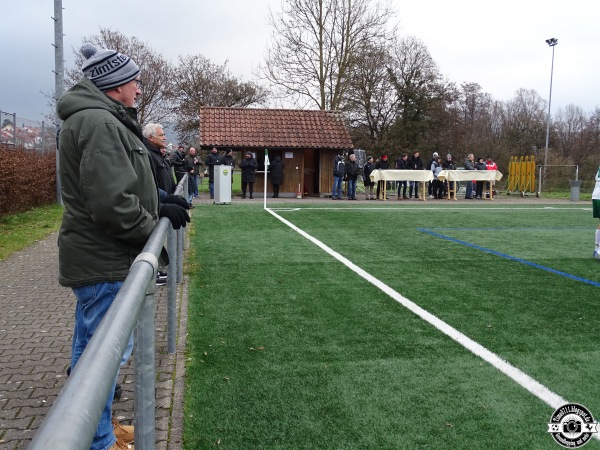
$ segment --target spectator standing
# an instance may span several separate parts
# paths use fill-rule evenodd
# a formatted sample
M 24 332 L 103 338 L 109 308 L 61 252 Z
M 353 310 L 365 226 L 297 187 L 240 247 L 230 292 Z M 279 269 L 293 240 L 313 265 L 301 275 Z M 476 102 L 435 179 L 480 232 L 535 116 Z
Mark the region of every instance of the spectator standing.
M 233 185 L 233 174 L 235 166 L 235 160 L 233 154 L 233 150 L 231 149 L 227 149 L 223 158 L 223 164 L 231 166 L 231 182 Z
M 368 155 L 367 161 L 363 168 L 363 176 L 364 184 L 365 188 L 366 200 L 375 200 L 374 188 L 375 182 L 371 180 L 370 175 L 375 169 L 375 165 L 373 161 L 373 157 Z
M 596 183 L 592 195 L 592 200 L 593 218 L 600 219 L 600 166 L 595 177 Z M 595 249 L 593 255 L 594 258 L 600 260 L 600 222 L 595 233 Z
M 176 151 L 170 156 L 172 166 L 174 169 L 176 181 L 178 185 L 184 175 L 189 172 L 189 168 L 187 166 L 186 156 L 184 150 L 184 148 L 181 144 Z
M 467 156 L 467 158 L 464 163 L 464 169 L 467 170 L 475 170 L 475 167 L 474 156 L 472 153 Z M 465 199 L 473 199 L 473 181 L 469 180 L 466 185 Z
M 489 155 L 486 159 L 486 163 L 485 163 L 487 171 L 488 170 L 493 170 L 497 171 L 498 169 L 496 164 Z M 492 190 L 492 194 L 496 196 L 496 192 L 494 187 L 495 185 L 495 181 L 490 181 L 492 182 L 486 182 L 488 189 L 487 188 L 488 191 Z M 486 194 L 486 197 L 489 197 L 489 194 Z M 491 187 L 490 185 L 489 183 L 491 183 Z
M 201 184 L 201 177 L 203 170 L 202 166 L 204 165 L 200 157 L 195 148 L 191 147 L 189 151 L 194 150 L 194 156 L 193 165 L 194 169 L 193 173 L 194 179 L 194 187 L 193 198 L 199 198 L 199 187 Z
M 442 162 L 440 157 L 438 156 L 433 162 L 431 166 L 431 170 L 433 174 L 434 179 L 432 181 L 432 194 L 434 199 L 443 199 L 444 196 L 443 191 L 444 191 L 443 186 L 443 181 L 439 180 L 438 176 L 442 169 Z
M 59 264 L 59 281 L 61 285 L 72 288 L 76 298 L 71 367 L 75 366 L 115 298 L 129 272 L 132 261 L 138 256 L 157 223 L 158 217 L 168 217 L 175 228 L 183 227 L 189 219 L 186 210 L 176 203 L 177 196 L 166 196 L 163 205 L 159 205 L 158 189 L 152 167 L 152 162 L 145 148 L 134 105 L 141 92 L 140 68 L 129 57 L 113 50 L 99 49 L 88 43 L 80 48 L 85 60 L 82 67 L 84 77 L 57 101 L 57 116 L 64 121 L 60 131 L 59 148 L 59 162 L 64 212 L 58 240 Z M 133 438 L 133 426 L 112 425 L 111 408 L 116 382 L 116 377 L 109 392 L 91 446 L 93 450 L 126 449 Z M 131 353 L 133 342 L 130 338 L 122 359 L 123 364 Z
M 433 163 L 438 161 L 439 155 L 437 152 L 434 152 L 432 156 L 429 160 L 426 166 L 429 170 L 431 168 Z M 428 183 L 428 192 L 429 198 L 434 198 L 435 196 L 433 192 L 433 181 Z
M 216 147 L 213 147 L 210 152 L 207 156 L 205 163 L 208 169 L 209 181 L 209 187 L 210 199 L 214 199 L 214 165 L 223 165 L 223 156 L 219 155 Z
M 420 153 L 417 149 L 413 154 L 409 160 L 409 170 L 423 170 L 423 163 L 420 157 Z M 409 187 L 409 198 L 413 196 L 413 188 L 414 190 L 414 198 L 418 200 L 418 196 L 419 182 L 417 181 L 411 181 Z
M 484 181 L 476 181 L 476 185 L 475 198 L 481 200 L 483 197 L 483 193 Z M 475 165 L 475 169 L 480 171 L 484 171 L 486 170 L 486 166 L 483 158 L 479 157 L 476 162 Z
M 279 155 L 274 157 L 273 162 L 269 165 L 269 170 L 271 181 L 273 188 L 273 198 L 279 198 L 280 187 L 283 183 L 284 164 Z
M 163 129 L 161 125 L 156 123 L 148 123 L 143 129 L 144 144 L 150 155 L 154 170 L 158 187 L 168 194 L 173 194 L 175 186 L 169 161 L 164 155 L 166 154 L 166 137 Z
M 359 173 L 359 166 L 354 153 L 349 154 L 349 162 L 345 165 L 346 169 L 346 176 L 348 183 L 348 200 L 356 200 L 356 190 L 357 180 Z
M 249 189 L 249 198 L 252 199 L 253 197 L 253 187 L 256 180 L 256 171 L 258 167 L 258 163 L 250 151 L 246 151 L 245 158 L 241 161 L 240 166 L 241 172 L 242 198 L 246 199 L 247 186 Z
M 199 160 L 194 147 L 190 147 L 188 153 L 185 157 L 186 164 L 186 168 L 188 171 L 188 203 L 191 209 L 193 206 L 192 201 L 194 197 L 195 192 L 197 197 L 198 190 L 196 178 L 197 164 Z
M 332 200 L 341 200 L 342 185 L 345 174 L 345 168 L 343 152 L 339 151 L 334 159 L 333 164 L 333 180 Z
M 454 192 L 454 198 L 456 199 L 456 181 L 450 181 L 450 182 L 446 179 L 444 182 L 444 197 L 450 191 Z M 451 154 L 446 154 L 446 160 L 443 162 L 442 167 L 445 170 L 455 170 L 456 168 L 453 158 Z
M 388 170 L 390 166 L 387 154 L 383 154 L 380 159 L 376 162 L 375 167 L 376 170 Z M 381 192 L 383 187 L 384 193 L 386 189 L 386 181 L 380 180 L 377 185 L 377 192 L 376 190 L 377 199 L 383 199 Z
M 407 153 L 403 153 L 400 157 L 397 158 L 395 168 L 398 170 L 409 170 L 408 155 Z M 407 188 L 408 184 L 407 181 L 399 181 L 398 186 L 397 200 L 405 199 L 408 199 L 407 192 Z

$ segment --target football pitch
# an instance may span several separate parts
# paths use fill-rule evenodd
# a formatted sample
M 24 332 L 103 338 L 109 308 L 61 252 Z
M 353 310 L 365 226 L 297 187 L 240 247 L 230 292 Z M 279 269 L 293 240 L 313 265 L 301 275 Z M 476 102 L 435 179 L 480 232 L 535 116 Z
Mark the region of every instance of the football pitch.
M 592 258 L 596 222 L 588 205 L 562 203 L 554 205 L 447 202 L 355 202 L 297 202 L 270 204 L 235 204 L 194 209 L 194 230 L 190 237 L 188 330 L 184 438 L 185 449 L 221 447 L 226 448 L 469 448 L 532 449 L 560 448 L 547 431 L 552 412 L 564 403 L 579 403 L 600 417 L 599 315 L 600 263 Z M 600 448 L 596 437 L 585 448 Z

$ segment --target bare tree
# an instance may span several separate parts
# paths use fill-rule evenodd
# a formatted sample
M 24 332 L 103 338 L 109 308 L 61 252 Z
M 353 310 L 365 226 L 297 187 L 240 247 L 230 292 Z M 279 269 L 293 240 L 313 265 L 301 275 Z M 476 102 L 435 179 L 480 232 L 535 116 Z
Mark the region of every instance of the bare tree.
M 115 50 L 132 58 L 140 68 L 143 84 L 141 98 L 138 99 L 137 110 L 140 123 L 157 122 L 162 122 L 168 119 L 171 110 L 171 106 L 166 95 L 169 81 L 171 77 L 172 69 L 169 63 L 159 54 L 152 49 L 149 44 L 143 42 L 134 37 L 128 37 L 118 31 L 100 27 L 100 34 L 82 38 L 83 43 L 90 43 L 100 48 Z M 81 78 L 82 74 L 80 69 L 85 61 L 78 49 L 74 49 L 76 69 L 67 71 L 66 82 L 72 86 Z
M 354 55 L 355 61 L 353 69 L 350 73 L 344 109 L 350 121 L 353 132 L 353 139 L 356 145 L 363 148 L 382 143 L 396 118 L 398 99 L 394 92 L 387 69 L 390 63 L 389 50 L 383 46 L 374 47 L 367 44 L 358 54 Z
M 267 100 L 269 93 L 264 87 L 252 82 L 243 82 L 230 74 L 225 64 L 219 65 L 213 63 L 202 55 L 190 55 L 184 57 L 180 55 L 178 65 L 174 70 L 171 82 L 169 95 L 173 103 L 173 114 L 177 118 L 175 128 L 182 142 L 194 143 L 198 140 L 199 122 L 199 111 L 201 106 L 242 107 L 263 103 Z
M 521 88 L 517 90 L 515 98 L 506 103 L 505 115 L 502 130 L 502 134 L 508 145 L 518 155 L 529 155 L 533 147 L 543 148 L 545 144 L 546 124 L 546 101 L 540 97 L 536 91 Z
M 349 75 L 355 62 L 353 55 L 360 53 L 360 49 L 384 40 L 389 36 L 388 24 L 392 16 L 392 10 L 373 0 L 286 0 L 280 13 L 276 14 L 271 10 L 268 21 L 273 29 L 271 43 L 267 50 L 264 64 L 259 67 L 259 75 L 276 86 L 280 95 L 301 107 L 312 105 L 323 110 L 328 109 L 333 110 L 342 108 L 348 86 Z
M 428 147 L 435 148 L 441 146 L 446 139 L 444 129 L 450 125 L 448 111 L 449 105 L 458 97 L 454 84 L 446 82 L 442 77 L 436 64 L 424 43 L 414 37 L 409 36 L 398 40 L 392 51 L 392 58 L 388 73 L 397 99 L 397 118 L 393 128 L 394 139 L 397 145 L 405 149 L 415 149 L 421 147 Z
M 495 158 L 497 157 L 497 153 L 491 150 L 492 144 L 494 140 L 493 127 L 493 102 L 490 95 L 483 92 L 481 86 L 476 83 L 462 83 L 460 90 L 459 97 L 454 107 L 456 111 L 457 115 L 456 127 L 455 131 L 457 135 L 456 148 L 460 148 L 465 154 L 476 152 L 482 147 L 486 148 L 486 154 Z
M 560 108 L 554 118 L 553 125 L 558 141 L 557 150 L 565 156 L 577 157 L 583 150 L 584 145 L 583 143 L 584 135 L 583 133 L 586 127 L 587 119 L 582 109 L 574 105 L 568 105 L 564 108 Z

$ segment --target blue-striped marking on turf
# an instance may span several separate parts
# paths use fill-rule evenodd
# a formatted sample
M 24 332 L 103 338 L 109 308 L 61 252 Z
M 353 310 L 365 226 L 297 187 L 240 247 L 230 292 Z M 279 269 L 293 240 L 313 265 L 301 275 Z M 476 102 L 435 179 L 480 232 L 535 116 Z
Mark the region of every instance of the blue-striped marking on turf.
M 600 288 L 600 282 L 593 281 L 564 272 L 529 261 L 477 245 L 464 241 L 423 228 L 417 228 L 418 231 L 453 242 L 500 257 L 524 264 L 536 268 L 574 280 L 595 286 Z

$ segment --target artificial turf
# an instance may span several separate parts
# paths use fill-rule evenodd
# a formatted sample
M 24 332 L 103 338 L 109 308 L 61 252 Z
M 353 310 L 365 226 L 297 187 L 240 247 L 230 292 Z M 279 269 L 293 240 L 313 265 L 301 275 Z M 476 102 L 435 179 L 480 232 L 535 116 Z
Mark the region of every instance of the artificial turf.
M 553 409 L 396 302 L 255 204 L 196 208 L 190 279 L 184 437 L 185 449 L 220 447 L 234 449 L 263 448 L 464 448 L 541 449 L 557 446 L 545 429 Z M 596 344 L 600 323 L 594 310 L 599 288 L 481 250 L 488 249 L 599 282 L 598 263 L 590 257 L 595 222 L 588 211 L 519 210 L 495 208 L 397 208 L 371 209 L 357 208 L 330 208 L 281 211 L 277 212 L 411 300 L 571 401 L 578 401 L 600 416 L 599 369 Z M 585 448 L 600 448 L 596 440 Z

